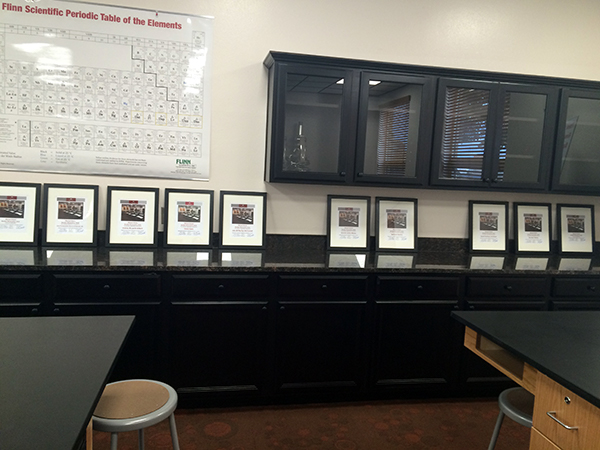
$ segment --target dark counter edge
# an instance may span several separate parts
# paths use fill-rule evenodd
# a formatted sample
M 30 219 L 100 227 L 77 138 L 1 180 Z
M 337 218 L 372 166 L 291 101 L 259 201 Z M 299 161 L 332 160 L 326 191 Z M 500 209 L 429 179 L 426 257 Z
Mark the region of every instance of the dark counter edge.
M 600 398 L 596 397 L 585 390 L 574 384 L 569 380 L 555 373 L 524 354 L 511 345 L 498 338 L 484 329 L 474 324 L 468 319 L 462 316 L 465 314 L 469 315 L 472 311 L 454 311 L 450 313 L 453 318 L 466 327 L 470 328 L 511 353 L 539 371 L 595 406 L 600 408 Z M 486 311 L 487 314 L 494 314 L 496 311 Z M 557 312 L 541 311 L 539 313 L 555 313 Z

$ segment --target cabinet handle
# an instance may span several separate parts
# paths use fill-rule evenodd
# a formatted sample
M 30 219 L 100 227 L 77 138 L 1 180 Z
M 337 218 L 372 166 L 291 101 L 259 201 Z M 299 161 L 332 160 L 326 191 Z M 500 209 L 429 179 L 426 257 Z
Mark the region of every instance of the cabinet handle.
M 586 288 L 589 290 L 593 292 L 596 290 L 596 286 L 590 285 Z
M 328 286 L 326 285 L 328 284 L 323 284 L 322 287 L 323 290 L 326 290 Z
M 110 285 L 109 284 L 105 284 L 103 287 L 103 289 L 107 290 L 110 289 Z
M 54 314 L 56 314 L 60 313 L 60 309 L 58 308 L 54 308 L 53 311 Z
M 495 178 L 494 178 L 492 179 L 491 180 L 492 183 L 496 183 L 499 181 Z
M 218 290 L 221 291 L 223 291 L 225 288 L 225 286 L 221 284 L 221 285 L 218 286 Z
M 483 181 L 487 183 L 489 183 L 491 181 L 490 178 L 483 178 Z
M 360 173 L 357 173 L 358 178 L 359 177 L 363 177 L 364 174 L 362 172 L 358 172 Z
M 31 312 L 32 314 L 37 315 L 39 311 L 38 308 L 33 308 Z
M 424 289 L 422 285 L 418 285 L 417 288 L 418 291 L 422 291 Z
M 338 174 L 342 177 L 345 177 L 346 176 L 346 172 L 344 171 L 342 171 Z
M 505 285 L 504 288 L 508 291 L 512 291 L 512 286 L 509 285 Z
M 558 423 L 565 428 L 569 430 L 576 430 L 579 428 L 575 426 L 576 427 L 569 426 L 565 424 L 555 417 L 554 414 L 556 414 L 556 411 L 550 411 L 546 413 L 549 417 Z
M 280 306 L 279 310 L 280 309 L 282 311 L 286 310 L 285 309 L 285 306 Z

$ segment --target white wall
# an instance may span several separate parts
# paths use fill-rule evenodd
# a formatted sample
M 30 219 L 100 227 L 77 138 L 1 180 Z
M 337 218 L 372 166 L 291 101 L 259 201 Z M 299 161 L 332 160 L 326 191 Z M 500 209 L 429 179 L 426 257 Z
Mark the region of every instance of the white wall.
M 100 185 L 100 205 L 105 205 L 107 185 L 158 186 L 162 190 L 167 187 L 224 190 L 266 191 L 268 195 L 267 232 L 275 234 L 326 234 L 326 195 L 333 194 L 415 197 L 419 199 L 419 237 L 467 238 L 468 199 L 544 202 L 594 203 L 600 215 L 600 201 L 595 197 L 585 197 L 427 190 L 337 187 L 268 184 L 263 181 L 266 124 L 267 74 L 262 63 L 269 50 L 436 66 L 600 80 L 600 60 L 597 56 L 597 46 L 600 41 L 600 2 L 593 0 L 546 0 L 542 1 L 526 0 L 485 1 L 479 0 L 370 0 L 169 0 L 133 0 L 111 1 L 93 0 L 97 3 L 215 17 L 211 159 L 211 178 L 209 182 L 195 182 L 154 179 L 0 172 L 0 179 L 10 181 L 85 183 Z M 104 229 L 105 213 L 100 211 L 100 229 Z

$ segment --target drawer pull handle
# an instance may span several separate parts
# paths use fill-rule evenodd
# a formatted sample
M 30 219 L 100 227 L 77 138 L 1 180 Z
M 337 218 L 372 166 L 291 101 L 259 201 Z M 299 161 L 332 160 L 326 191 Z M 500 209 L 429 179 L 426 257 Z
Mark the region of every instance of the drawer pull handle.
M 549 417 L 558 423 L 565 428 L 569 430 L 576 430 L 579 428 L 577 427 L 572 427 L 565 424 L 555 417 L 554 414 L 556 414 L 556 411 L 551 411 L 546 413 Z
M 586 288 L 589 288 L 587 289 L 593 292 L 596 290 L 596 287 L 592 285 L 590 285 Z
M 505 285 L 504 287 L 507 291 L 511 291 L 512 290 L 512 286 L 508 285 Z
M 108 284 L 107 284 L 103 286 L 103 289 L 107 290 L 110 289 L 110 285 Z

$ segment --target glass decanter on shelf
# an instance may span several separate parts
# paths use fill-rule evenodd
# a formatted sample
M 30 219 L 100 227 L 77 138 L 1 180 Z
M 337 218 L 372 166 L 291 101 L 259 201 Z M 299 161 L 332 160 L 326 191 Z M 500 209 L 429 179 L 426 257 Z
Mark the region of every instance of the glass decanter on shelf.
M 309 170 L 310 163 L 306 155 L 306 139 L 303 133 L 303 126 L 302 122 L 299 122 L 298 127 L 298 133 L 296 138 L 296 142 L 295 146 L 291 152 L 290 152 L 288 160 L 289 164 L 289 170 L 301 172 L 305 172 Z

